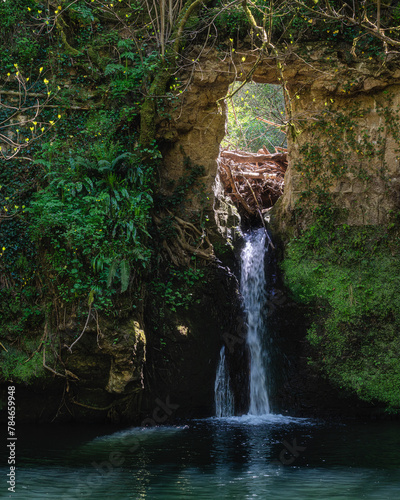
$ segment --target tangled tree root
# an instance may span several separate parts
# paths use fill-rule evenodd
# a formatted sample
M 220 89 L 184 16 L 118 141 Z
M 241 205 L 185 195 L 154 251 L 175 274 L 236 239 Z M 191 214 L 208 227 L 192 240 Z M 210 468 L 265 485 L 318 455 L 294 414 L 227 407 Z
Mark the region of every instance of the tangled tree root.
M 211 261 L 215 259 L 213 247 L 208 237 L 205 229 L 199 230 L 195 225 L 176 216 L 168 211 L 174 237 L 163 240 L 162 245 L 169 258 L 175 266 L 188 266 L 193 255 L 197 256 L 205 261 Z M 162 217 L 153 216 L 156 224 L 160 229 L 163 223 Z

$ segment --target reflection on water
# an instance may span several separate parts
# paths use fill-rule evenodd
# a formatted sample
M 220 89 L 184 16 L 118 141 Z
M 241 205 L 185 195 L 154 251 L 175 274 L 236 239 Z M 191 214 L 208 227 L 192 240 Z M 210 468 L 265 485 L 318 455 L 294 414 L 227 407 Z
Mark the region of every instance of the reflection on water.
M 167 500 L 196 498 L 196 500 L 268 498 L 291 499 L 395 499 L 399 497 L 400 485 L 400 456 L 398 452 L 400 441 L 400 423 L 358 424 L 327 424 L 322 422 L 271 415 L 261 417 L 235 417 L 192 421 L 180 426 L 126 429 L 107 435 L 106 430 L 79 426 L 20 429 L 18 444 L 17 494 L 12 494 L 13 499 L 57 499 L 70 500 L 79 498 L 98 499 L 138 499 Z M 1 485 L 0 498 L 9 498 L 4 480 Z

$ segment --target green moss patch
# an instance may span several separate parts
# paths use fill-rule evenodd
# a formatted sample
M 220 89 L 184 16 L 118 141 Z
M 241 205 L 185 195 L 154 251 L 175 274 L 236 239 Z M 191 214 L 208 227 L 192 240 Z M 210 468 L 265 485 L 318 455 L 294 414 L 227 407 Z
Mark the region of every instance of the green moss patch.
M 337 386 L 355 392 L 363 400 L 383 403 L 391 410 L 400 408 L 400 281 L 399 236 L 392 222 L 389 229 L 382 227 L 355 227 L 341 226 L 329 229 L 317 224 L 313 225 L 298 238 L 291 241 L 287 248 L 287 254 L 283 264 L 287 284 L 296 300 L 309 307 L 311 324 L 307 334 L 307 339 L 312 349 L 312 355 L 309 360 L 310 364 Z

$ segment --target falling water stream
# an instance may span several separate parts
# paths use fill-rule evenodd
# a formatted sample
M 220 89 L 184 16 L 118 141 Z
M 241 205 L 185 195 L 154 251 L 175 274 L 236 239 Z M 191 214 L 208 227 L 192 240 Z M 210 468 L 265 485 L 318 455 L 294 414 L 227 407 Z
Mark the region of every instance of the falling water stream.
M 263 415 L 271 413 L 268 394 L 267 371 L 268 352 L 263 346 L 263 337 L 266 333 L 266 327 L 264 319 L 264 315 L 266 304 L 266 277 L 264 265 L 266 251 L 265 246 L 266 234 L 262 228 L 245 235 L 245 245 L 241 255 L 241 277 L 240 284 L 247 320 L 247 342 L 250 353 L 250 402 L 249 415 Z
M 218 365 L 215 383 L 215 396 L 216 416 L 219 417 L 232 416 L 234 413 L 234 397 L 230 387 L 230 378 L 225 356 L 225 346 L 222 346 L 220 353 L 220 360 Z
M 269 344 L 266 341 L 267 330 L 265 321 L 266 299 L 266 274 L 265 270 L 266 236 L 265 230 L 261 228 L 250 232 L 244 236 L 245 244 L 241 254 L 241 264 L 240 287 L 247 320 L 247 343 L 250 355 L 250 400 L 249 415 L 270 415 L 270 406 L 268 392 L 268 369 L 269 353 L 265 346 Z M 230 386 L 230 379 L 225 357 L 225 349 L 223 346 L 220 356 L 215 385 L 216 416 L 225 417 L 234 415 L 233 395 Z

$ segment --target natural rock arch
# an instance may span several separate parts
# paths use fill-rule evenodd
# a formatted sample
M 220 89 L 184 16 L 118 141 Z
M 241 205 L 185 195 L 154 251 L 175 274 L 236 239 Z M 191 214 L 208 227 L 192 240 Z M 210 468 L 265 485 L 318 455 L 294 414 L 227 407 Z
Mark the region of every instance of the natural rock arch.
M 396 194 L 400 180 L 397 147 L 396 127 L 389 126 L 390 116 L 395 123 L 400 99 L 400 73 L 394 61 L 386 64 L 378 64 L 374 61 L 344 62 L 338 51 L 323 44 L 309 44 L 290 52 L 277 63 L 274 57 L 265 56 L 254 71 L 252 79 L 258 83 L 280 84 L 284 81 L 288 126 L 289 167 L 285 179 L 285 193 L 280 203 L 279 215 L 283 217 L 292 211 L 303 192 L 313 188 L 325 177 L 325 187 L 332 196 L 339 209 L 345 211 L 344 220 L 350 224 L 379 224 L 386 220 L 389 212 L 397 202 Z M 179 74 L 185 89 L 170 107 L 170 118 L 161 120 L 158 135 L 164 159 L 161 175 L 161 189 L 167 192 L 170 181 L 179 179 L 184 173 L 184 156 L 189 157 L 194 164 L 202 164 L 205 173 L 201 180 L 210 200 L 206 208 L 211 214 L 213 186 L 216 174 L 220 143 L 225 133 L 225 109 L 223 99 L 234 79 L 243 80 L 253 68 L 256 58 L 255 51 L 239 48 L 232 57 L 225 57 L 213 49 L 202 52 L 191 70 Z M 320 176 L 311 181 L 299 171 L 299 165 L 305 161 L 304 152 L 308 146 L 318 146 L 321 154 Z M 354 169 L 346 167 L 342 176 L 340 172 L 326 178 L 328 159 L 337 164 L 342 157 L 331 155 L 330 147 L 342 145 L 346 163 L 354 165 Z M 382 149 L 380 154 L 367 158 L 364 151 L 357 150 L 357 144 Z M 192 197 L 188 210 L 194 212 L 199 209 L 198 200 Z M 332 122 L 336 130 L 334 142 L 331 135 L 332 124 L 324 130 L 323 122 Z M 344 121 L 342 129 L 334 123 L 338 113 Z M 354 131 L 351 144 L 348 138 L 350 125 Z M 363 173 L 359 176 L 356 169 L 361 169 Z M 319 122 L 319 130 L 314 126 Z

